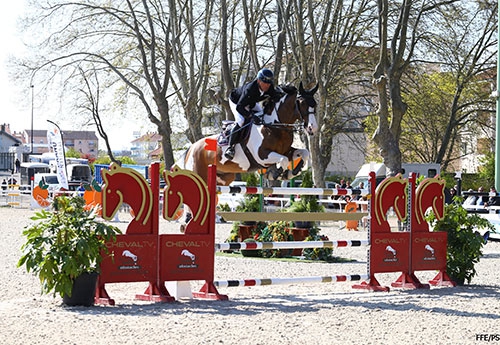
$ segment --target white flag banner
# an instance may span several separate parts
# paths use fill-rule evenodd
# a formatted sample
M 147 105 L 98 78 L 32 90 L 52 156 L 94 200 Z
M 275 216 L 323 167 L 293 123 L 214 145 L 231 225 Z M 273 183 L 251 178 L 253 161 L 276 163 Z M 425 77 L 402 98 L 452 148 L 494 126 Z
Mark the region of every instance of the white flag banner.
M 57 170 L 58 182 L 63 188 L 68 189 L 68 181 L 66 169 L 66 164 L 64 154 L 64 149 L 63 144 L 62 135 L 58 126 L 54 124 L 49 121 L 49 128 L 47 134 L 47 138 L 49 146 L 54 152 Z

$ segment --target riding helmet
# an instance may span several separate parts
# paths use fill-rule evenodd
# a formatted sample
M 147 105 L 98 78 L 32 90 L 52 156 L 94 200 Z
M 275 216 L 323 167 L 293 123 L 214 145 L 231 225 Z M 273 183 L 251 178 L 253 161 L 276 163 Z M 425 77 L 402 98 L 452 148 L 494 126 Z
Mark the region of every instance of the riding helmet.
M 264 68 L 260 70 L 257 75 L 257 78 L 261 80 L 262 82 L 271 84 L 274 80 L 274 76 L 273 72 L 269 69 L 268 68 Z

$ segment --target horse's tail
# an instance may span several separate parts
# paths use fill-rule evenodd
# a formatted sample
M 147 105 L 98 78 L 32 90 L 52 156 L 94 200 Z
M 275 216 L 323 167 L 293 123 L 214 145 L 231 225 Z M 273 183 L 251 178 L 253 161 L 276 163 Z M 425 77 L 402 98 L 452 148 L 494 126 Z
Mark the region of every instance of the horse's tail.
M 191 147 L 189 147 L 189 148 L 185 150 L 179 158 L 174 164 L 171 168 L 172 170 L 173 166 L 177 166 L 182 169 L 185 169 L 190 170 L 186 168 L 187 165 L 188 153 Z

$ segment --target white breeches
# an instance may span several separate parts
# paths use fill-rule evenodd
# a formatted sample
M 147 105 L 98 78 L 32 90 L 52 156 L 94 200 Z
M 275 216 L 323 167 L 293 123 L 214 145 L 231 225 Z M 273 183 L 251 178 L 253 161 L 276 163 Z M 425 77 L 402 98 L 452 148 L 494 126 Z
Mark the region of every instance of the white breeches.
M 242 127 L 245 121 L 245 117 L 239 113 L 236 109 L 236 103 L 233 103 L 230 99 L 229 102 L 230 108 L 235 118 L 235 122 L 241 127 Z M 254 109 L 247 109 L 250 111 L 254 113 L 259 113 L 264 112 L 260 103 L 256 103 L 256 105 L 252 108 Z

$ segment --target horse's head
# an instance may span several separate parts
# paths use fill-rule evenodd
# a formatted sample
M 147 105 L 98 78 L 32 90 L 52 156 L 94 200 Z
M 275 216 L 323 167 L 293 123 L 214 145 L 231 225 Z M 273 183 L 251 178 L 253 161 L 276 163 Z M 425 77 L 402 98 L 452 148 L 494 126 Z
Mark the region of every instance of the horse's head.
M 426 178 L 421 182 L 417 188 L 416 193 L 416 198 L 417 218 L 422 222 L 424 221 L 425 213 L 430 206 L 434 213 L 437 220 L 441 220 L 444 216 L 444 196 L 445 180 L 436 178 Z
M 164 202 L 163 217 L 166 219 L 174 219 L 175 215 L 178 210 L 183 204 L 183 200 L 182 195 L 179 191 L 179 183 L 175 184 L 175 176 L 165 170 L 164 175 L 165 183 L 166 183 L 164 191 Z
M 318 129 L 318 125 L 316 119 L 316 109 L 317 103 L 315 99 L 314 100 L 314 95 L 318 89 L 319 85 L 318 83 L 314 88 L 307 90 L 304 89 L 302 81 L 299 86 L 299 93 L 297 99 L 297 107 L 301 117 L 304 124 L 304 127 L 309 135 L 316 133 Z
M 103 200 L 102 205 L 103 209 L 102 210 L 104 219 L 112 219 L 114 215 L 123 202 L 123 194 L 116 185 L 117 178 L 113 178 L 114 176 L 114 170 L 110 171 L 103 169 L 101 172 L 104 184 L 104 187 L 102 193 Z
M 376 189 L 375 209 L 378 213 L 378 217 L 386 219 L 385 213 L 392 207 L 398 219 L 402 221 L 407 218 L 408 185 L 408 181 L 401 176 L 401 173 L 396 176 L 387 178 L 382 181 Z

